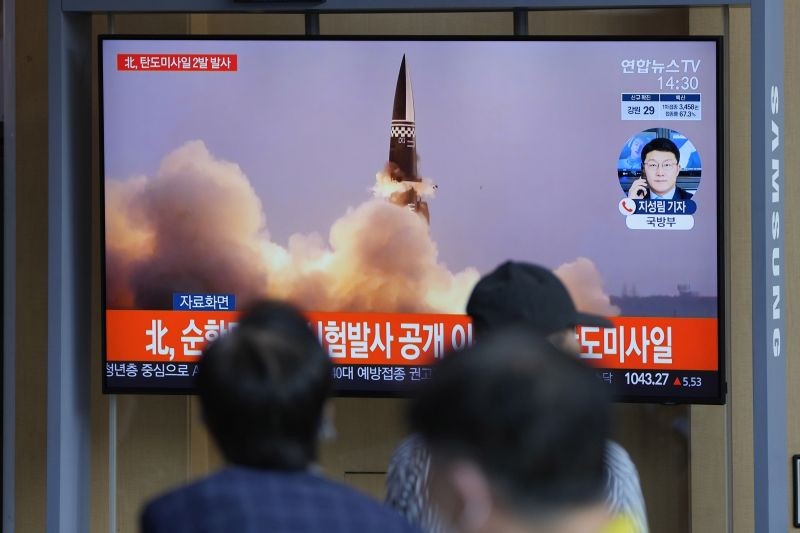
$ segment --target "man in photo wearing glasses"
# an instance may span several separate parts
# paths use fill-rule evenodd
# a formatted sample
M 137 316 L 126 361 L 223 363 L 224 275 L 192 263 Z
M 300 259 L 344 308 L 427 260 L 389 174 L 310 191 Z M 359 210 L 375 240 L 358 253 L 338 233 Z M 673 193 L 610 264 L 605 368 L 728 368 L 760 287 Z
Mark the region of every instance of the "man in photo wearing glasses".
M 643 176 L 637 179 L 632 183 L 627 196 L 633 199 L 646 199 L 687 200 L 692 198 L 693 194 L 676 185 L 677 178 L 681 168 L 679 163 L 680 159 L 680 153 L 674 142 L 666 138 L 660 137 L 652 140 L 643 147 L 641 153 Z

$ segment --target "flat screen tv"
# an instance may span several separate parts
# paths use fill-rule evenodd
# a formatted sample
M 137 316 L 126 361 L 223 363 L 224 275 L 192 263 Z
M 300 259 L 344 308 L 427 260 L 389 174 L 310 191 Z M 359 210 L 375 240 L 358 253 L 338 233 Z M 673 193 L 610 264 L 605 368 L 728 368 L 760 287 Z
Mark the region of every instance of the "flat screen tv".
M 464 304 L 478 278 L 508 259 L 538 263 L 556 271 L 580 309 L 610 317 L 614 328 L 577 328 L 583 356 L 622 401 L 724 402 L 722 326 L 720 95 L 720 40 L 712 38 L 590 39 L 136 37 L 104 36 L 99 39 L 104 253 L 104 392 L 191 392 L 202 347 L 235 326 L 239 312 L 257 297 L 287 299 L 302 309 L 332 357 L 337 393 L 344 395 L 402 396 L 431 376 L 435 360 L 474 341 Z

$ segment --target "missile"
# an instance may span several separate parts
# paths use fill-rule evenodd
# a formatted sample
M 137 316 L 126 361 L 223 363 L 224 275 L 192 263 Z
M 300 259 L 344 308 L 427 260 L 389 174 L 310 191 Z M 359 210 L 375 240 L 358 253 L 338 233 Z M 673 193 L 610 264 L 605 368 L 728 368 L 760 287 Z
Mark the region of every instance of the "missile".
M 415 117 L 412 86 L 404 55 L 401 63 L 396 86 L 391 124 L 391 131 L 389 157 L 389 161 L 394 164 L 392 178 L 397 181 L 420 181 L 417 175 L 415 136 Z
M 406 59 L 404 54 L 401 64 L 396 84 L 390 134 L 389 161 L 387 165 L 387 170 L 392 180 L 406 184 L 405 191 L 393 193 L 390 197 L 390 201 L 398 205 L 405 206 L 421 215 L 429 222 L 428 204 L 422 200 L 414 184 L 422 181 L 417 172 L 417 163 L 415 126 L 415 115 L 412 86 L 409 72 L 406 66 Z

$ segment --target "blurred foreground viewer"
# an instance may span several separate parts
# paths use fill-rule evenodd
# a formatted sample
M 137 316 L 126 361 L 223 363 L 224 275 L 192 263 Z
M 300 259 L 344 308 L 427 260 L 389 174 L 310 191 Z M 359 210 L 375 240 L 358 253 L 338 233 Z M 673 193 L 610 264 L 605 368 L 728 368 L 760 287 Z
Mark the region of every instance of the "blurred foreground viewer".
M 325 404 L 332 390 L 331 362 L 302 315 L 286 303 L 266 301 L 254 306 L 240 318 L 239 326 L 207 347 L 201 359 L 197 385 L 204 418 L 210 432 L 229 465 L 217 473 L 161 496 L 146 506 L 140 519 L 143 533 L 259 533 L 348 533 L 357 532 L 406 533 L 415 531 L 397 514 L 354 490 L 326 479 L 313 470 L 317 454 L 317 436 L 323 420 Z
M 591 371 L 574 358 L 568 357 L 543 338 L 518 328 L 489 335 L 473 347 L 445 358 L 438 366 L 431 381 L 412 404 L 410 410 L 411 425 L 425 441 L 431 454 L 430 495 L 446 528 L 459 533 L 598 533 L 608 521 L 608 513 L 603 503 L 605 484 L 604 450 L 609 424 L 608 395 Z

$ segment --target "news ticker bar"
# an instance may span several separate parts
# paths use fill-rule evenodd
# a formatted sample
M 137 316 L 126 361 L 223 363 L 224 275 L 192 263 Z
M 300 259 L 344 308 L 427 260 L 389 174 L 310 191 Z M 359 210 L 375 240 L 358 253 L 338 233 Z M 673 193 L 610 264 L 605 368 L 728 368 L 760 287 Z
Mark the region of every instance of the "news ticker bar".
M 686 371 L 680 370 L 659 372 L 639 369 L 621 370 L 609 368 L 594 368 L 596 377 L 611 387 L 615 396 L 624 396 L 662 398 L 713 398 L 719 393 L 719 373 L 712 371 Z M 412 393 L 414 389 L 432 378 L 435 371 L 433 367 L 414 367 L 391 365 L 335 365 L 332 371 L 335 389 L 339 394 L 368 392 L 372 394 L 388 393 L 401 395 Z M 189 393 L 195 392 L 196 363 L 155 365 L 141 362 L 107 363 L 105 371 L 106 385 L 108 389 L 119 392 L 132 391 L 157 391 L 170 390 L 174 392 Z

